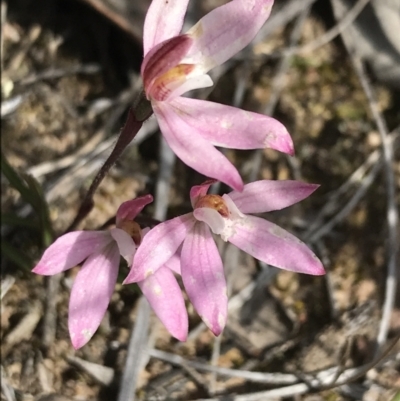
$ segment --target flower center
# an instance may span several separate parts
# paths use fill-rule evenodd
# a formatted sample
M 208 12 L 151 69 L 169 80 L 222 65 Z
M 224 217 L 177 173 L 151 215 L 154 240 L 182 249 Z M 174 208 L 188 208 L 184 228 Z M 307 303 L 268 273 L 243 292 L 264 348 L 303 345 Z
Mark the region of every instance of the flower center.
M 152 98 L 159 101 L 165 100 L 169 97 L 170 93 L 182 85 L 186 81 L 188 73 L 192 72 L 195 66 L 191 64 L 179 64 L 156 78 L 147 90 L 147 95 L 151 94 Z
M 227 241 L 230 237 L 236 233 L 236 227 L 242 224 L 245 216 L 237 207 L 230 197 L 226 194 L 222 196 L 216 195 L 204 195 L 198 199 L 194 206 L 194 217 L 199 221 L 206 223 L 210 228 L 214 234 L 220 235 L 223 240 Z
M 196 203 L 194 209 L 201 208 L 210 208 L 215 210 L 223 217 L 228 218 L 229 216 L 229 210 L 227 205 L 223 198 L 221 196 L 213 194 L 207 194 L 199 199 Z
M 188 63 L 181 63 L 182 59 L 184 58 L 192 44 L 193 39 L 186 35 L 181 35 L 167 40 L 154 47 L 145 57 L 142 64 L 141 71 L 144 86 L 147 98 L 159 101 L 166 100 L 170 93 L 181 86 L 186 80 L 187 75 L 196 67 Z
M 139 224 L 134 221 L 128 220 L 122 220 L 118 225 L 117 227 L 125 231 L 133 240 L 136 245 L 139 246 L 141 242 L 142 238 L 142 231 L 139 225 Z

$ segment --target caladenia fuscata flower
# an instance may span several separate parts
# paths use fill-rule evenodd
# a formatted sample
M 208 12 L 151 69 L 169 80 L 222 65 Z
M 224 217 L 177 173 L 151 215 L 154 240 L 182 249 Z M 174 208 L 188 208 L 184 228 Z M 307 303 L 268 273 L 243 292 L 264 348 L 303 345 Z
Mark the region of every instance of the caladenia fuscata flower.
M 276 225 L 262 218 L 254 216 L 248 213 L 262 213 L 285 208 L 294 204 L 309 196 L 319 186 L 295 181 L 284 181 L 262 180 L 245 185 L 242 192 L 234 191 L 222 196 L 206 194 L 213 181 L 192 188 L 190 195 L 194 211 L 164 222 L 151 229 L 144 239 L 135 256 L 132 268 L 124 283 L 140 281 L 156 273 L 166 261 L 178 252 L 181 258 L 181 273 L 184 286 L 191 302 L 203 320 L 215 335 L 219 335 L 225 326 L 227 315 L 227 302 L 226 285 L 222 261 L 212 234 L 220 235 L 224 241 L 228 241 L 257 259 L 270 265 L 295 272 L 316 275 L 324 275 L 324 269 L 319 259 L 306 245 L 293 235 Z
M 106 312 L 117 280 L 121 255 L 131 267 L 136 251 L 148 229 L 141 230 L 140 226 L 133 220 L 147 204 L 151 203 L 153 199 L 150 194 L 142 197 L 122 203 L 116 214 L 116 227 L 102 231 L 77 231 L 68 233 L 58 238 L 45 252 L 33 272 L 42 275 L 52 275 L 62 272 L 79 264 L 85 260 L 74 281 L 71 291 L 69 305 L 68 326 L 72 344 L 76 350 L 86 344 L 97 330 Z M 186 339 L 188 330 L 188 318 L 181 290 L 177 282 L 173 272 L 180 273 L 180 265 L 179 258 L 174 257 L 164 263 L 156 273 L 137 283 L 155 312 L 171 334 L 182 342 Z
M 189 166 L 206 176 L 220 180 L 236 190 L 243 190 L 243 182 L 237 170 L 215 146 L 237 149 L 254 149 L 271 148 L 291 155 L 294 153 L 292 140 L 285 127 L 275 119 L 263 115 L 216 103 L 183 97 L 181 95 L 190 90 L 212 86 L 213 82 L 207 72 L 225 62 L 251 42 L 269 16 L 274 0 L 234 0 L 213 10 L 205 16 L 185 34 L 180 35 L 189 0 L 153 0 L 146 16 L 144 27 L 144 58 L 141 68 L 141 73 L 146 97 L 150 100 L 161 130 L 168 144 L 180 159 Z

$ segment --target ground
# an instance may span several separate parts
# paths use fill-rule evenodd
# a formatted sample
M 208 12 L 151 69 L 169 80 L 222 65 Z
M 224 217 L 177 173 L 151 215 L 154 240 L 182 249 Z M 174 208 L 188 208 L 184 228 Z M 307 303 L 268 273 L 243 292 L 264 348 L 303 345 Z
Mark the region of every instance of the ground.
M 307 383 L 305 391 L 285 393 L 290 400 L 397 400 L 400 385 L 399 344 L 395 344 L 378 366 L 368 366 L 356 380 L 344 386 L 331 385 L 336 377 L 318 383 L 306 374 L 340 366 L 345 369 L 363 367 L 386 350 L 375 353 L 377 336 L 382 319 L 382 308 L 387 292 L 389 235 L 386 215 L 388 192 L 384 164 L 380 162 L 382 142 L 366 96 L 340 37 L 310 53 L 297 53 L 287 59 L 287 69 L 281 66 L 282 52 L 292 42 L 300 46 L 317 39 L 335 23 L 331 11 L 318 2 L 301 26 L 299 20 L 287 22 L 214 74 L 214 90 L 199 93 L 200 97 L 227 104 L 238 102 L 243 109 L 270 114 L 285 124 L 293 138 L 297 156 L 290 158 L 271 150 L 262 151 L 260 166 L 255 151 L 226 151 L 227 156 L 236 164 L 244 179 L 297 179 L 320 184 L 320 188 L 308 199 L 288 209 L 264 216 L 308 242 L 325 264 L 327 276 L 312 277 L 261 266 L 254 259 L 221 242 L 220 246 L 230 287 L 231 306 L 227 327 L 218 340 L 206 329 L 188 301 L 191 334 L 186 344 L 173 340 L 155 316 L 151 315 L 148 363 L 139 376 L 136 395 L 139 400 L 191 400 L 247 394 Z M 120 389 L 131 329 L 138 316 L 139 291 L 132 286 L 117 285 L 107 314 L 94 338 L 79 351 L 73 351 L 67 329 L 67 313 L 70 288 L 78 267 L 53 280 L 30 273 L 50 239 L 62 234 L 71 223 L 94 176 L 107 157 L 126 118 L 128 108 L 136 101 L 140 88 L 141 39 L 143 20 L 149 1 L 107 3 L 98 1 L 50 0 L 43 1 L 15 0 L 2 3 L 2 151 L 9 164 L 21 175 L 30 174 L 39 182 L 48 203 L 51 229 L 46 230 L 44 223 L 7 179 L 2 179 L 2 295 L 1 317 L 2 339 L 2 400 L 115 400 Z M 79 224 L 82 229 L 98 229 L 112 218 L 121 202 L 145 193 L 155 193 L 160 176 L 160 135 L 153 119 L 145 123 L 148 135 L 135 140 L 109 172 L 94 197 L 95 209 Z M 395 174 L 395 206 L 399 205 L 400 170 L 399 151 L 400 92 L 377 81 L 368 69 L 378 108 L 388 125 L 396 160 L 390 166 Z M 176 160 L 168 196 L 168 216 L 172 217 L 190 210 L 188 190 L 205 179 Z M 297 374 L 293 382 L 268 382 L 212 373 L 203 369 L 211 363 L 219 367 L 255 372 Z M 389 317 L 388 347 L 400 330 L 400 296 Z M 211 0 L 190 8 L 189 19 L 193 22 L 222 1 Z M 186 361 L 172 363 L 172 354 L 179 355 Z M 152 216 L 155 207 L 149 206 L 143 215 Z M 245 90 L 237 101 L 240 86 Z M 346 209 L 355 195 L 353 207 Z M 203 368 L 189 363 L 202 362 Z M 272 399 L 281 399 L 282 391 Z M 277 1 L 276 10 L 284 3 Z

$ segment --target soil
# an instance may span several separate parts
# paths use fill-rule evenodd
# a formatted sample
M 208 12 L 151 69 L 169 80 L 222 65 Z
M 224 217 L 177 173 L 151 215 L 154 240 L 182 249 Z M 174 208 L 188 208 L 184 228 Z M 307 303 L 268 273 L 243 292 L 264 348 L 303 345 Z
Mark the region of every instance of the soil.
M 140 89 L 141 40 L 143 21 L 149 0 L 111 2 L 67 0 L 15 0 L 2 3 L 2 107 L 18 104 L 2 118 L 2 151 L 10 164 L 19 174 L 31 174 L 37 179 L 48 202 L 53 239 L 62 234 L 71 223 L 91 181 L 112 148 L 98 149 L 108 142 L 112 146 Z M 251 283 L 261 283 L 249 298 L 230 313 L 227 327 L 221 338 L 218 366 L 235 369 L 288 373 L 306 374 L 341 365 L 345 369 L 369 363 L 373 358 L 381 318 L 387 274 L 387 186 L 382 168 L 354 209 L 312 245 L 328 271 L 327 277 L 312 277 L 284 271 L 272 271 L 270 280 L 258 281 L 262 267 L 253 258 L 239 252 L 233 259 L 231 247 L 221 243 L 232 298 Z M 76 267 L 55 280 L 30 273 L 47 245 L 38 217 L 4 177 L 2 181 L 2 215 L 19 216 L 24 221 L 2 224 L 2 239 L 9 249 L 2 252 L 1 358 L 2 378 L 2 400 L 66 401 L 71 400 L 116 400 L 125 364 L 128 342 L 137 313 L 139 290 L 117 284 L 107 315 L 92 340 L 78 352 L 72 349 L 67 328 L 68 298 Z M 287 126 L 295 144 L 296 156 L 291 160 L 275 151 L 264 150 L 258 179 L 300 179 L 322 185 L 310 198 L 288 209 L 263 216 L 307 241 L 311 238 L 308 229 L 315 223 L 317 228 L 339 215 L 351 197 L 366 181 L 366 174 L 351 182 L 338 198 L 337 191 L 373 152 L 381 150 L 381 141 L 366 98 L 342 42 L 338 38 L 310 54 L 293 56 L 273 115 Z M 134 140 L 103 181 L 94 198 L 94 210 L 80 223 L 80 229 L 98 229 L 113 218 L 120 203 L 145 193 L 154 194 L 159 168 L 160 133 L 155 130 L 143 140 Z M 219 394 L 227 397 L 280 387 L 220 375 L 214 380 L 210 373 L 179 367 L 152 357 L 139 377 L 137 400 L 193 400 Z M 293 26 L 291 21 L 257 44 L 245 60 L 236 58 L 217 81 L 209 99 L 230 105 L 244 70 L 248 76 L 241 108 L 264 113 L 274 91 L 273 78 L 279 66 L 279 58 L 270 56 L 288 46 Z M 399 343 L 390 351 L 385 363 L 367 370 L 349 388 L 309 389 L 306 394 L 284 398 L 294 400 L 392 400 L 400 389 Z M 172 338 L 154 315 L 150 324 L 155 348 L 208 364 L 212 356 L 216 338 L 206 329 L 199 329 L 183 345 Z M 170 193 L 168 216 L 173 217 L 190 210 L 189 189 L 205 179 L 176 160 Z M 379 107 L 391 132 L 400 124 L 400 93 L 379 83 L 371 76 Z M 299 46 L 318 38 L 335 23 L 331 14 L 318 2 L 304 23 L 299 40 Z M 248 183 L 255 156 L 254 151 L 230 151 L 226 153 Z M 389 325 L 388 345 L 400 330 L 400 298 L 398 294 Z M 396 205 L 400 204 L 400 159 L 398 134 L 394 142 Z M 190 9 L 190 18 L 196 21 L 201 15 L 223 2 L 211 0 Z M 191 330 L 202 322 L 188 301 Z M 108 368 L 97 375 L 81 361 Z M 149 205 L 143 215 L 152 216 L 155 207 Z M 100 12 L 96 4 L 104 4 L 106 11 Z M 331 205 L 319 219 L 319 213 L 327 205 Z M 151 132 L 151 121 L 145 123 Z M 7 389 L 15 393 L 12 399 Z

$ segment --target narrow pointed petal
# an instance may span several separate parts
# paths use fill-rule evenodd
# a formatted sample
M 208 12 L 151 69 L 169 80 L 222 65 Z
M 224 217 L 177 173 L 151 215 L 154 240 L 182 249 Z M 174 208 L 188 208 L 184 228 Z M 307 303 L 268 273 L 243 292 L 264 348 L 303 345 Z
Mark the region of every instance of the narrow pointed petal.
M 215 184 L 218 180 L 208 180 L 203 183 L 204 184 L 193 186 L 190 191 L 190 197 L 192 206 L 194 207 L 200 197 L 202 197 L 206 195 L 211 185 Z
M 143 38 L 144 54 L 146 55 L 149 50 L 158 44 L 179 34 L 182 28 L 184 18 L 189 0 L 153 0 L 146 15 L 144 26 Z
M 93 253 L 101 249 L 111 242 L 112 238 L 108 231 L 74 231 L 66 234 L 58 238 L 44 253 L 41 259 L 32 271 L 37 274 L 44 275 L 53 275 L 64 271 L 77 265 Z
M 188 330 L 188 317 L 183 297 L 182 292 L 172 271 L 163 265 L 152 275 L 140 282 L 138 284 L 156 314 L 172 336 L 181 341 L 186 341 Z
M 188 60 L 196 64 L 201 63 L 206 71 L 223 63 L 248 45 L 256 35 L 269 16 L 272 8 L 273 0 L 234 0 L 213 10 L 202 18 L 199 22 L 186 33 L 194 38 L 194 44 L 188 55 Z
M 227 317 L 227 301 L 226 284 L 222 261 L 218 251 L 217 247 L 210 231 L 206 224 L 198 222 L 189 233 L 183 244 L 181 256 L 182 266 L 182 277 L 184 285 L 190 300 L 204 322 L 215 335 L 219 335 L 225 326 Z
M 285 208 L 303 200 L 313 193 L 320 185 L 314 184 L 310 184 L 298 181 L 263 180 L 244 185 L 243 192 L 234 191 L 228 194 L 228 195 L 242 213 L 262 213 Z
M 237 108 L 207 101 L 188 98 L 178 97 L 169 102 L 175 109 L 179 111 L 182 121 L 192 130 L 198 133 L 206 140 L 217 146 L 238 149 L 258 149 L 269 148 L 277 150 L 290 155 L 294 155 L 294 149 L 293 142 L 290 135 L 282 123 L 273 118 L 260 114 L 247 111 Z
M 136 252 L 131 269 L 123 284 L 142 281 L 155 272 L 162 266 L 174 255 L 188 233 L 195 223 L 192 213 L 190 213 L 164 222 L 152 228 L 143 239 Z
M 242 224 L 236 226 L 236 233 L 229 238 L 229 241 L 245 252 L 266 263 L 286 270 L 314 275 L 323 275 L 325 272 L 321 262 L 313 252 L 301 241 L 296 237 L 273 223 L 257 217 L 248 215 Z
M 153 197 L 150 195 L 144 195 L 146 196 L 139 197 L 135 199 L 127 201 L 121 204 L 117 211 L 116 218 L 116 222 L 117 226 L 122 220 L 133 220 L 143 209 L 148 204 L 153 202 Z
M 128 267 L 131 267 L 133 260 L 134 255 L 136 251 L 136 246 L 133 240 L 128 233 L 121 229 L 117 228 L 110 229 L 110 233 L 114 240 L 115 240 L 119 250 L 120 255 L 127 261 Z
M 184 121 L 185 116 L 181 112 L 177 111 L 168 104 L 158 102 L 154 107 L 154 111 L 157 117 L 160 128 L 167 142 L 176 155 L 187 165 L 205 176 L 217 179 L 239 191 L 243 189 L 243 182 L 237 170 L 227 158 L 212 145 L 209 141 L 204 139 L 201 134 L 197 129 L 190 126 Z
M 76 276 L 70 295 L 68 324 L 71 340 L 75 349 L 80 348 L 88 342 L 99 326 L 105 314 L 111 298 L 117 279 L 120 256 L 118 248 L 115 243 L 111 243 L 103 251 L 95 253 L 88 258 Z

